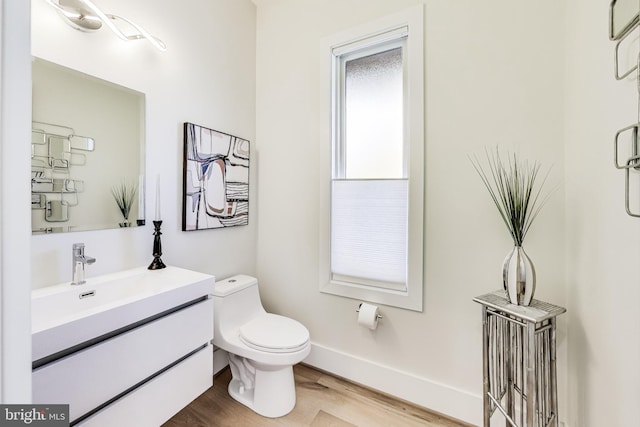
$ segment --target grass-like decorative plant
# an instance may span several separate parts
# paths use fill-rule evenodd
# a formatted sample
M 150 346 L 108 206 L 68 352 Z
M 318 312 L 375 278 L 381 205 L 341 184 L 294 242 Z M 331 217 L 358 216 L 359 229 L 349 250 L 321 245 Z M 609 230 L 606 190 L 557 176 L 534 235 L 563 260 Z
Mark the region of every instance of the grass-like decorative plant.
M 118 185 L 112 187 L 111 192 L 125 220 L 128 221 L 128 217 L 137 191 L 137 184 L 133 184 L 127 183 L 123 181 Z
M 542 190 L 549 172 L 539 182 L 540 163 L 536 161 L 532 162 L 520 159 L 516 154 L 507 154 L 507 158 L 504 162 L 497 147 L 495 153 L 485 152 L 488 165 L 488 170 L 484 169 L 477 157 L 471 158 L 471 162 L 482 180 L 511 235 L 514 245 L 521 247 L 528 232 L 533 222 L 548 199 L 550 195 L 541 198 Z

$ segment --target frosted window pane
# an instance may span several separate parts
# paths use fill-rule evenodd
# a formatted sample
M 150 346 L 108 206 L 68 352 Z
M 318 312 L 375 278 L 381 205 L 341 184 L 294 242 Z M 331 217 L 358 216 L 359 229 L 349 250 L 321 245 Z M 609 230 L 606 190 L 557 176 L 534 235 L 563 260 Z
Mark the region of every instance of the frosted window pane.
M 405 284 L 407 276 L 408 185 L 407 180 L 364 180 L 362 181 L 334 181 L 332 191 L 331 222 L 331 271 L 335 274 L 378 281 Z
M 403 178 L 403 77 L 402 48 L 395 48 L 390 50 L 347 61 L 345 67 L 345 134 L 346 138 L 345 157 L 345 178 L 350 179 L 375 178 Z

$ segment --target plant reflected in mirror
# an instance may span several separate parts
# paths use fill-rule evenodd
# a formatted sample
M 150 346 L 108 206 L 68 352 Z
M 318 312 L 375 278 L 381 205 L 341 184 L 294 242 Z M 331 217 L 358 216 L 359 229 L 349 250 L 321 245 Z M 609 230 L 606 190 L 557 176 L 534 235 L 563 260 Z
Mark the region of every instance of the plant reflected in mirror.
M 133 183 L 128 183 L 124 180 L 120 184 L 112 187 L 111 192 L 117 205 L 121 212 L 125 220 L 120 225 L 124 227 L 129 227 L 129 222 L 128 218 L 133 204 L 134 199 L 137 193 L 137 184 Z

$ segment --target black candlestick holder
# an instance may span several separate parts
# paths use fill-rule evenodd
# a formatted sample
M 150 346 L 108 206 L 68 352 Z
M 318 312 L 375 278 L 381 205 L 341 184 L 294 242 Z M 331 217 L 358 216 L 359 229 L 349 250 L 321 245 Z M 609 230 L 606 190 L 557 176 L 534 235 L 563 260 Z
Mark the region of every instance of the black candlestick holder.
M 153 224 L 155 228 L 154 234 L 153 253 L 154 258 L 148 269 L 152 270 L 156 270 L 165 268 L 166 266 L 163 262 L 160 257 L 162 255 L 161 238 L 161 227 L 162 221 L 155 221 L 154 219 Z

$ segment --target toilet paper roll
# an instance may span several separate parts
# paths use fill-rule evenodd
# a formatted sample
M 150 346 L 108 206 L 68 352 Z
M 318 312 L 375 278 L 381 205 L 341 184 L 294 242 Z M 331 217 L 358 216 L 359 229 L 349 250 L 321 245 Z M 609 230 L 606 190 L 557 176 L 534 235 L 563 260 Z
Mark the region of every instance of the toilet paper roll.
M 366 327 L 374 331 L 377 327 L 379 318 L 379 310 L 377 306 L 371 305 L 363 302 L 360 306 L 358 316 L 358 324 Z

